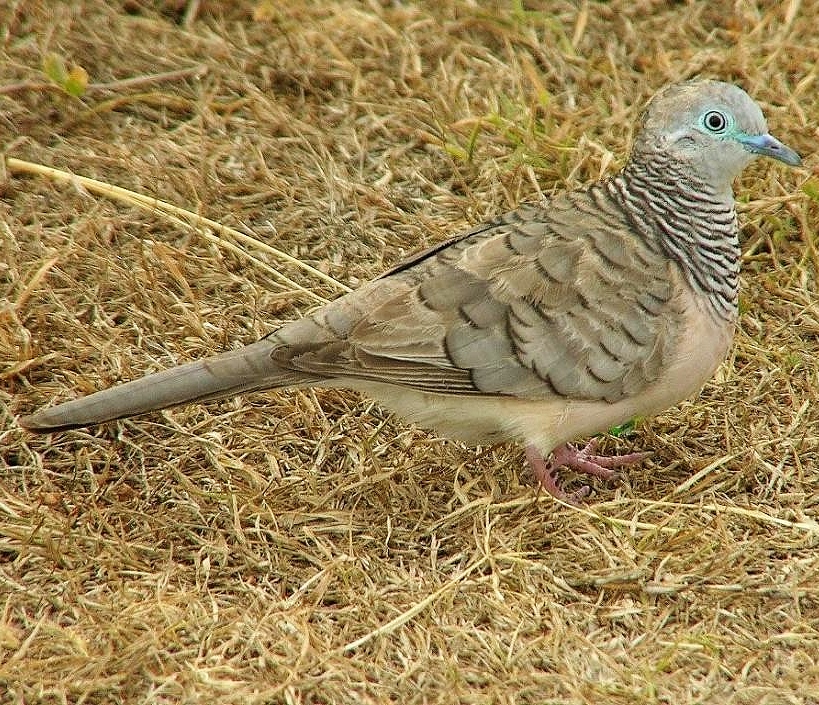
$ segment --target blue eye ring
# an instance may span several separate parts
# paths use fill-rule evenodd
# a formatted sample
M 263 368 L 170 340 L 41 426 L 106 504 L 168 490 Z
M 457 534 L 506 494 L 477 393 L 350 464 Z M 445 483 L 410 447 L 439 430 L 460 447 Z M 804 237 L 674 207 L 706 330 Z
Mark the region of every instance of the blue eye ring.
M 711 132 L 717 134 L 722 134 L 727 130 L 729 123 L 729 119 L 727 115 L 717 110 L 712 110 L 705 113 L 702 118 L 702 123 L 705 128 Z

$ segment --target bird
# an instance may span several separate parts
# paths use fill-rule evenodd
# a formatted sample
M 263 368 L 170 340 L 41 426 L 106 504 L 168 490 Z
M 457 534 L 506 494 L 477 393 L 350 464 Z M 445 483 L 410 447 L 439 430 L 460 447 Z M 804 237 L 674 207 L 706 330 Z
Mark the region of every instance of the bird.
M 740 86 L 715 80 L 694 79 L 665 86 L 649 100 L 636 126 L 631 152 L 618 172 L 599 181 L 520 206 L 424 250 L 357 289 L 279 327 L 256 342 L 209 357 L 177 366 L 24 416 L 18 423 L 30 432 L 46 433 L 93 425 L 177 405 L 272 389 L 315 387 L 345 388 L 363 392 L 405 420 L 469 444 L 520 443 L 539 486 L 556 498 L 577 505 L 589 494 L 588 485 L 573 493 L 563 490 L 558 475 L 563 467 L 605 479 L 648 454 L 602 455 L 594 439 L 581 448 L 574 441 L 593 437 L 633 418 L 654 415 L 697 393 L 727 355 L 737 320 L 740 250 L 733 181 L 756 157 L 767 156 L 791 166 L 801 165 L 800 155 L 770 134 L 761 108 Z

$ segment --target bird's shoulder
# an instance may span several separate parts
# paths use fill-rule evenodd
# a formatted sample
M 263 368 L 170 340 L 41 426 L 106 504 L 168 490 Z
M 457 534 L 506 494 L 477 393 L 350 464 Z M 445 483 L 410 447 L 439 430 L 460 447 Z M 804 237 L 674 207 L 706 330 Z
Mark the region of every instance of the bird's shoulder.
M 379 275 L 374 282 L 397 276 L 417 281 L 434 274 L 436 267 L 466 266 L 492 270 L 495 265 L 501 270 L 508 270 L 510 261 L 538 259 L 558 262 L 574 260 L 584 249 L 595 248 L 604 259 L 608 258 L 615 264 L 628 265 L 628 253 L 658 261 L 664 257 L 655 243 L 646 239 L 645 234 L 616 197 L 607 180 L 578 189 L 566 191 L 536 201 L 524 203 L 487 221 L 465 230 L 415 253 Z

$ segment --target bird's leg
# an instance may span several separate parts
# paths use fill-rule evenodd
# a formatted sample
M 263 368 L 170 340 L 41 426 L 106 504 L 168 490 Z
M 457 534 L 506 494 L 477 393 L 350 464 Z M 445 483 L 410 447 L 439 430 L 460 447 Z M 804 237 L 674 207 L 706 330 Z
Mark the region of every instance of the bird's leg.
M 648 457 L 651 453 L 641 452 L 616 456 L 594 455 L 599 441 L 593 438 L 584 448 L 578 449 L 567 443 L 560 446 L 553 451 L 550 460 L 545 459 L 534 446 L 527 446 L 526 451 L 527 460 L 541 486 L 553 496 L 574 505 L 578 504 L 591 491 L 588 485 L 573 493 L 566 493 L 560 487 L 557 480 L 557 468 L 567 467 L 580 472 L 609 480 L 614 474 L 614 469 L 634 464 Z

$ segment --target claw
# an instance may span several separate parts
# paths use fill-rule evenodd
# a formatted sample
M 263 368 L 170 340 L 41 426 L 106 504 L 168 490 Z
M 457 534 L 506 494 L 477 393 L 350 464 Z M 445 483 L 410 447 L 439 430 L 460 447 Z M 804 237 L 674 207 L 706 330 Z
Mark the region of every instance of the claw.
M 597 439 L 591 439 L 584 448 L 578 449 L 567 443 L 553 450 L 550 461 L 545 459 L 534 446 L 526 446 L 526 457 L 539 484 L 551 495 L 563 501 L 576 506 L 589 494 L 590 488 L 585 486 L 573 493 L 567 493 L 562 490 L 557 480 L 557 468 L 568 467 L 576 471 L 610 480 L 615 474 L 614 469 L 631 465 L 641 461 L 652 454 L 648 452 L 639 452 L 616 456 L 595 455 L 598 444 Z
M 594 453 L 600 442 L 596 439 L 592 439 L 580 450 L 569 444 L 565 444 L 552 451 L 552 462 L 556 467 L 563 466 L 582 472 L 607 479 L 611 478 L 614 474 L 613 469 L 623 467 L 634 464 L 650 456 L 650 452 L 640 452 L 615 456 L 598 455 Z
M 527 460 L 540 486 L 555 498 L 574 506 L 580 506 L 583 500 L 590 492 L 590 488 L 587 484 L 575 492 L 567 493 L 562 490 L 558 483 L 557 476 L 557 466 L 547 460 L 532 446 L 527 446 L 525 451 Z

